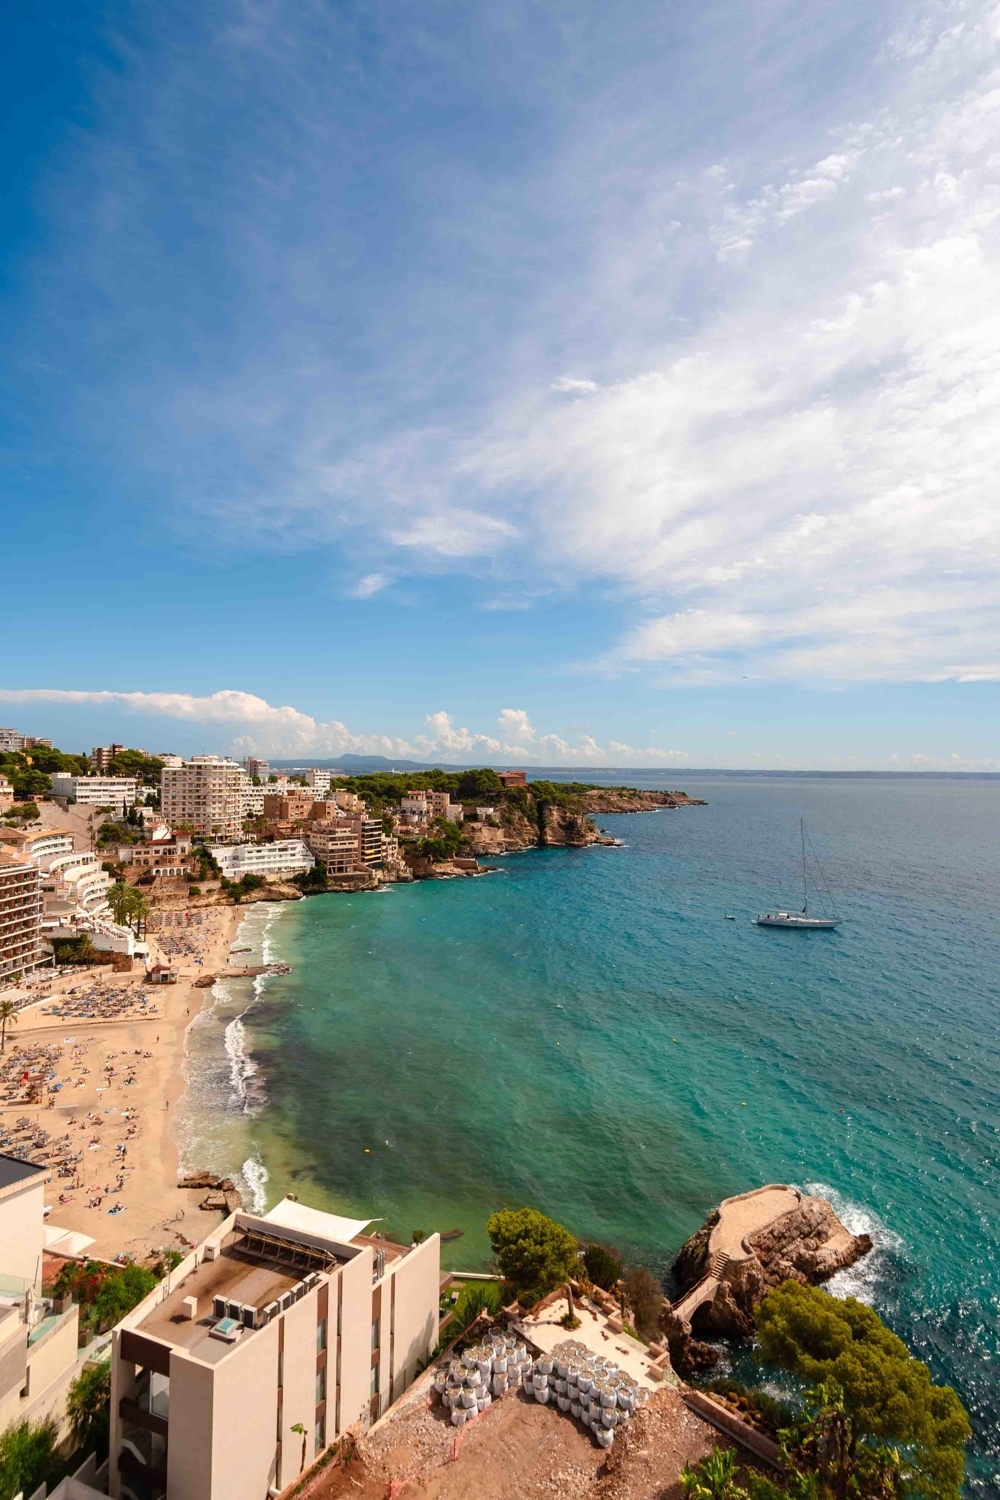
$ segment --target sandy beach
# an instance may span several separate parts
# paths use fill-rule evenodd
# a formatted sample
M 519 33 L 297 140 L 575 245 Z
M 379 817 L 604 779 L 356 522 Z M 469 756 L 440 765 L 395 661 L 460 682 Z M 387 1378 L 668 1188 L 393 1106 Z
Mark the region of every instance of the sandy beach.
M 200 1241 L 218 1219 L 197 1206 L 205 1193 L 177 1188 L 178 1155 L 172 1124 L 184 1085 L 182 1072 L 187 1028 L 211 997 L 211 990 L 194 987 L 203 974 L 224 972 L 243 912 L 232 906 L 160 913 L 161 929 L 148 935 L 152 956 L 177 970 L 177 984 L 145 984 L 142 971 L 122 975 L 104 967 L 82 970 L 44 982 L 44 996 L 19 1012 L 17 1024 L 9 1029 L 0 1069 L 0 1151 L 52 1166 L 52 1176 L 46 1191 L 47 1224 L 94 1238 L 87 1252 L 108 1260 L 124 1252 L 142 1260 L 152 1251 Z M 51 1015 L 53 1006 L 69 1014 Z

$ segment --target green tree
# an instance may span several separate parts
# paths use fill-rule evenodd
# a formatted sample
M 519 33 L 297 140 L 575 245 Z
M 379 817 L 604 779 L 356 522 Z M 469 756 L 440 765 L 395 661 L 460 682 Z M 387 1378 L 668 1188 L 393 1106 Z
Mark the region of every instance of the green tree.
M 36 798 L 50 796 L 52 789 L 51 777 L 33 767 L 28 766 L 22 769 L 11 768 L 7 773 L 12 785 L 15 798 L 21 801 L 32 801 Z
M 111 1365 L 108 1359 L 98 1364 L 86 1366 L 70 1386 L 66 1403 L 66 1410 L 75 1446 L 87 1453 L 96 1452 L 99 1457 L 107 1450 L 109 1439 L 111 1384 Z
M 493 1214 L 488 1221 L 487 1229 L 500 1272 L 516 1297 L 527 1304 L 537 1300 L 571 1277 L 578 1268 L 578 1245 L 574 1236 L 565 1228 L 533 1208 L 526 1207 L 518 1210 L 505 1209 Z
M 5 1051 L 6 1036 L 8 1027 L 17 1025 L 19 1017 L 15 1004 L 11 999 L 0 1000 L 0 1055 Z
M 610 1292 L 615 1288 L 623 1273 L 622 1261 L 611 1251 L 600 1244 L 591 1244 L 586 1246 L 583 1255 L 583 1260 L 590 1282 Z
M 0 1500 L 11 1500 L 20 1493 L 30 1495 L 43 1483 L 54 1477 L 58 1467 L 56 1452 L 57 1428 L 52 1418 L 34 1424 L 26 1419 L 10 1425 L 0 1436 Z
M 663 1310 L 664 1299 L 661 1282 L 647 1267 L 639 1267 L 629 1273 L 624 1282 L 625 1297 L 632 1310 L 636 1330 L 645 1338 L 653 1338 L 659 1331 L 661 1315 Z
M 157 1284 L 157 1276 L 151 1271 L 137 1265 L 130 1265 L 108 1273 L 93 1303 L 93 1317 L 98 1325 L 107 1327 L 116 1323 L 143 1300 Z
M 849 1425 L 848 1435 L 835 1411 L 824 1419 L 847 1446 L 847 1460 L 856 1460 L 861 1444 L 872 1450 L 901 1445 L 900 1486 L 906 1495 L 927 1500 L 958 1500 L 964 1473 L 964 1450 L 971 1433 L 968 1416 L 953 1389 L 933 1384 L 928 1366 L 911 1355 L 903 1342 L 884 1325 L 874 1310 L 852 1298 L 837 1300 L 821 1290 L 789 1281 L 770 1292 L 760 1305 L 756 1317 L 762 1362 L 785 1368 L 837 1400 Z

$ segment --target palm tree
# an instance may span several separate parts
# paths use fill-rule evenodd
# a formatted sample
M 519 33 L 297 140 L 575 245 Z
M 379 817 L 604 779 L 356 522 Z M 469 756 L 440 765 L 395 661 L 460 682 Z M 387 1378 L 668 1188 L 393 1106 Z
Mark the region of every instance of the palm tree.
M 0 1053 L 5 1052 L 6 1033 L 8 1026 L 16 1025 L 19 1019 L 16 1007 L 12 999 L 0 1000 Z

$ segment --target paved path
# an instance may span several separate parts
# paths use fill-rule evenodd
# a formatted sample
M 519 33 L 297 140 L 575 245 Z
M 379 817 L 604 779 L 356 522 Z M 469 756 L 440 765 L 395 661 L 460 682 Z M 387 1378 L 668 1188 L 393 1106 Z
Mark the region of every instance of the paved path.
M 706 1273 L 671 1309 L 680 1321 L 689 1325 L 694 1312 L 707 1301 L 713 1301 L 730 1260 L 746 1260 L 745 1240 L 800 1204 L 801 1195 L 787 1186 L 770 1185 L 747 1194 L 724 1200 L 719 1209 L 720 1218 L 709 1239 L 709 1256 Z

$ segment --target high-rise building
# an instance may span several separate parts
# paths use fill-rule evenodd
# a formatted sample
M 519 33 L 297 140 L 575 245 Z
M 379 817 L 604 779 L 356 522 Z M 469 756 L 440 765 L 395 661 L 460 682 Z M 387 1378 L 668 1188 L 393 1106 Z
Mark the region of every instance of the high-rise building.
M 256 777 L 263 781 L 271 774 L 269 763 L 266 760 L 251 756 L 243 758 L 242 765 L 249 777 Z
M 18 730 L 11 728 L 0 727 L 0 752 L 17 752 L 23 750 L 25 743 L 25 736 Z
M 368 1427 L 401 1396 L 434 1352 L 439 1326 L 440 1237 L 436 1234 L 409 1248 L 365 1235 L 367 1220 L 350 1221 L 285 1198 L 263 1217 L 241 1211 L 229 1217 L 122 1321 L 112 1333 L 109 1490 L 112 1496 L 157 1496 L 169 1500 L 240 1500 L 277 1494 L 349 1427 Z
M 42 895 L 38 868 L 32 860 L 7 854 L 0 849 L 0 981 L 11 975 L 30 971 L 45 961 L 41 940 Z
M 184 826 L 196 833 L 229 841 L 238 840 L 242 832 L 246 772 L 232 760 L 212 755 L 195 756 L 180 766 L 164 767 L 161 778 L 161 812 L 164 820 L 173 828 Z

